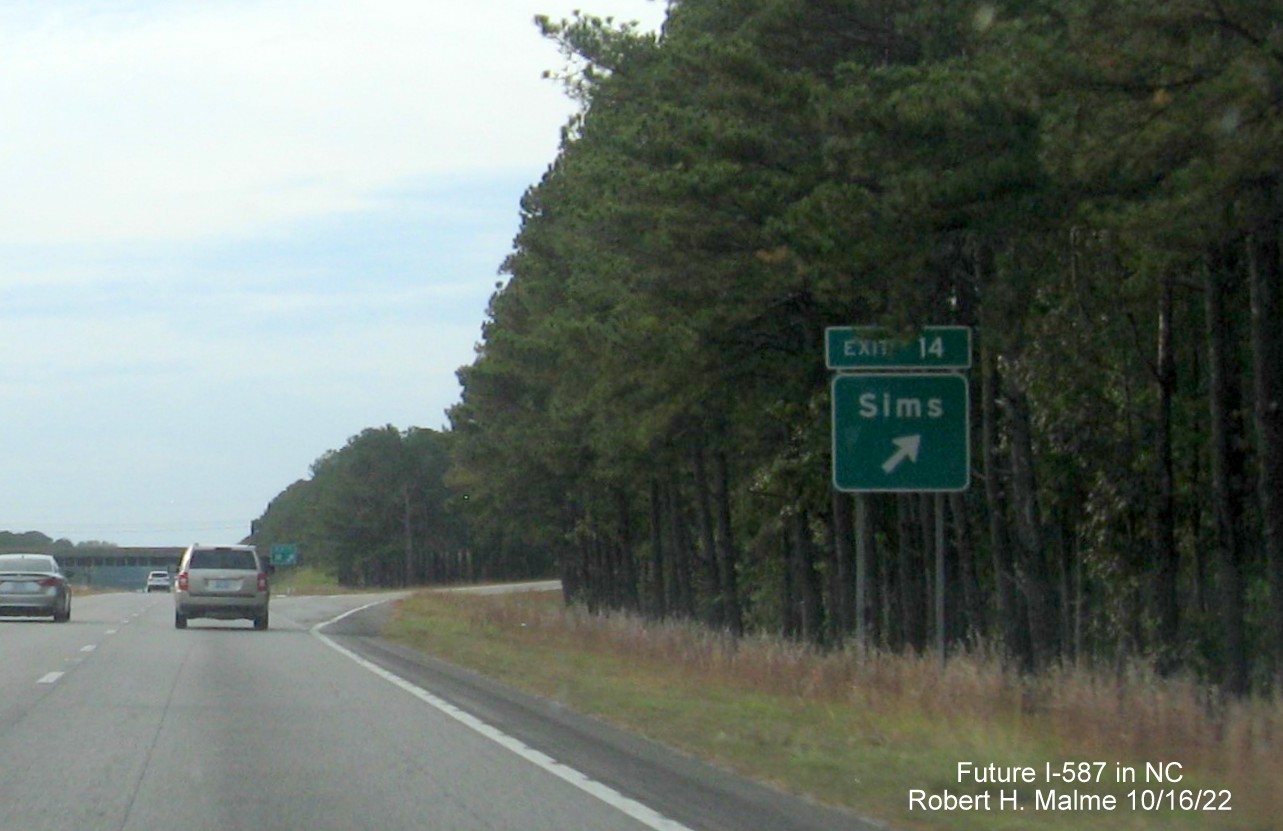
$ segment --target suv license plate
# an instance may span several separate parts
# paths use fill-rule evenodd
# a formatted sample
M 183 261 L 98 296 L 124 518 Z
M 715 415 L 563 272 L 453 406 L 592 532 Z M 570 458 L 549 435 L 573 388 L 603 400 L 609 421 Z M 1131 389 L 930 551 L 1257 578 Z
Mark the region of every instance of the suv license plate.
M 219 591 L 231 591 L 240 589 L 241 580 L 225 579 L 214 579 L 208 581 L 207 586 L 210 590 Z

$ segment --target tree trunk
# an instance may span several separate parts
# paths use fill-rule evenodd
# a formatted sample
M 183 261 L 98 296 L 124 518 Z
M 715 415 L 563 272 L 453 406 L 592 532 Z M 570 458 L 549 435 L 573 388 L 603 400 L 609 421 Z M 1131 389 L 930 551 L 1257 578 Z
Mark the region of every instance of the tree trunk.
M 1231 321 L 1227 313 L 1228 281 L 1224 265 L 1215 261 L 1208 266 L 1205 292 L 1209 371 L 1210 447 L 1216 546 L 1220 565 L 1221 618 L 1224 638 L 1223 687 L 1231 694 L 1244 695 L 1248 688 L 1248 679 L 1244 611 L 1244 549 L 1242 523 L 1246 498 L 1244 493 L 1245 459 L 1239 438 L 1242 434 L 1241 392 L 1233 358 Z
M 695 506 L 700 545 L 698 558 L 701 588 L 700 606 L 706 610 L 704 618 L 709 625 L 715 628 L 725 627 L 725 598 L 720 582 L 720 572 L 717 565 L 717 552 L 712 513 L 710 487 L 704 451 L 699 448 L 694 451 L 692 461 L 696 491 Z
M 572 605 L 581 599 L 581 572 L 574 546 L 567 545 L 561 547 L 558 558 L 559 574 L 562 587 L 563 598 L 566 605 Z M 434 561 L 434 571 L 436 566 Z M 434 582 L 438 579 L 434 577 Z
M 805 513 L 798 511 L 791 511 L 788 518 L 793 553 L 794 575 L 793 580 L 799 605 L 800 636 L 807 642 L 822 643 L 822 606 L 816 567 L 815 547 L 810 535 L 808 519 Z
M 1057 569 L 1056 577 L 1059 582 L 1060 613 L 1058 637 L 1063 657 L 1072 663 L 1077 657 L 1077 642 L 1074 636 L 1074 616 L 1076 593 L 1074 587 L 1074 579 L 1076 554 L 1071 543 L 1072 533 L 1068 521 L 1057 521 L 1054 526 L 1054 534 Z
M 667 616 L 668 608 L 666 585 L 662 502 L 660 485 L 657 479 L 652 479 L 650 486 L 650 534 L 651 546 L 650 593 L 650 612 L 653 617 L 661 620 Z
M 1044 536 L 1033 467 L 1032 431 L 1028 401 L 1020 386 L 1008 384 L 1006 397 L 1009 407 L 1012 494 L 1018 539 L 1016 572 L 1027 607 L 1032 654 L 1035 667 L 1046 666 L 1060 650 L 1056 639 L 1057 619 L 1051 582 L 1049 578 Z
M 1187 461 L 1182 470 L 1182 478 L 1191 493 L 1187 509 L 1182 512 L 1185 531 L 1195 543 L 1191 546 L 1192 574 L 1189 607 L 1197 617 L 1210 612 L 1214 602 L 1211 598 L 1211 571 L 1215 566 L 1215 556 L 1209 543 L 1204 518 L 1207 508 L 1208 483 L 1203 479 L 1206 473 L 1205 462 L 1200 453 L 1186 453 Z M 1188 368 L 1188 385 L 1195 390 L 1205 389 L 1204 371 L 1206 367 L 1205 339 L 1188 338 L 1193 353 L 1185 363 Z M 1191 412 L 1189 428 L 1192 435 L 1207 436 L 1210 430 L 1202 418 L 1207 411 Z M 1190 305 L 1187 311 L 1191 318 L 1195 317 L 1195 305 Z M 1204 298 L 1199 296 L 1196 303 L 1205 310 Z
M 1170 276 L 1164 276 L 1161 289 L 1156 372 L 1159 397 L 1155 441 L 1158 486 L 1154 513 L 1153 546 L 1155 565 L 1154 589 L 1158 647 L 1158 669 L 1167 675 L 1176 669 L 1178 655 L 1179 617 L 1178 581 L 1179 555 L 1175 537 L 1175 487 L 1172 436 L 1172 413 L 1176 382 L 1176 366 L 1173 351 L 1173 304 L 1174 282 Z
M 587 610 L 594 615 L 601 611 L 601 552 L 599 543 L 592 534 L 581 531 L 577 536 L 576 543 L 580 552 L 580 559 L 583 565 L 583 584 L 585 588 L 583 596 Z M 449 570 L 454 571 L 451 563 L 447 560 Z
M 1033 657 L 1027 648 L 1026 628 L 1020 625 L 1020 607 L 1012 565 L 1010 539 L 1007 525 L 1000 464 L 997 400 L 998 386 L 996 359 L 991 347 L 982 343 L 981 356 L 981 378 L 982 452 L 984 463 L 985 494 L 989 524 L 989 541 L 993 560 L 998 620 L 1006 653 L 1028 668 Z
M 679 616 L 689 619 L 694 618 L 694 607 L 692 589 L 692 569 L 691 542 L 682 501 L 682 494 L 675 475 L 672 475 L 667 491 L 668 516 L 670 540 L 669 546 L 672 582 L 672 595 L 673 605 Z
M 1280 262 L 1279 225 L 1271 210 L 1268 226 L 1249 238 L 1249 277 L 1251 308 L 1251 337 L 1254 362 L 1254 416 L 1259 465 L 1258 488 L 1270 593 L 1270 607 L 1267 630 L 1273 653 L 1275 672 L 1283 682 L 1283 266 Z
M 729 479 L 728 462 L 724 453 L 717 453 L 714 462 L 714 497 L 720 582 L 723 589 L 723 612 L 726 625 L 735 636 L 743 634 L 743 615 L 738 587 L 738 558 L 733 538 L 729 497 Z
M 958 583 L 961 590 L 961 609 L 956 616 L 957 624 L 954 628 L 955 637 L 966 639 L 971 635 L 985 631 L 986 625 L 976 572 L 976 557 L 967 508 L 967 498 L 965 492 L 950 493 L 948 502 L 954 529 L 954 545 L 957 552 Z
M 635 612 L 639 610 L 639 586 L 636 560 L 634 550 L 632 515 L 627 491 L 622 488 L 616 488 L 615 493 L 617 520 L 617 572 L 621 584 L 618 591 L 621 607 Z
M 925 648 L 926 628 L 925 612 L 926 608 L 926 584 L 918 530 L 917 500 L 911 495 L 898 495 L 896 499 L 898 539 L 897 578 L 897 593 L 900 616 L 901 639 L 904 646 L 920 652 Z
M 784 518 L 779 533 L 779 542 L 784 558 L 784 565 L 781 576 L 781 607 L 782 617 L 781 621 L 784 637 L 794 640 L 799 638 L 802 630 L 801 615 L 801 594 L 798 576 L 800 570 L 796 562 L 801 556 L 797 549 L 791 518 Z

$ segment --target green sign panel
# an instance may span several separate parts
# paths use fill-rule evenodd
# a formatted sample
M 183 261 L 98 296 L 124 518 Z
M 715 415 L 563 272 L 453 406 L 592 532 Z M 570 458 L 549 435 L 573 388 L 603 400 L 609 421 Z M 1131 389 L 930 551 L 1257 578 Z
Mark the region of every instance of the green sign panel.
M 917 336 L 906 340 L 878 327 L 861 326 L 857 327 L 831 327 L 826 330 L 826 361 L 828 368 L 837 370 L 952 369 L 965 369 L 971 366 L 971 328 L 964 326 L 925 326 Z
M 271 561 L 273 565 L 280 566 L 290 566 L 297 565 L 298 559 L 298 546 L 294 544 L 277 544 L 272 546 L 271 553 Z
M 832 384 L 833 434 L 833 481 L 837 490 L 874 492 L 959 491 L 967 489 L 970 471 L 969 399 L 967 378 L 957 374 L 839 374 Z

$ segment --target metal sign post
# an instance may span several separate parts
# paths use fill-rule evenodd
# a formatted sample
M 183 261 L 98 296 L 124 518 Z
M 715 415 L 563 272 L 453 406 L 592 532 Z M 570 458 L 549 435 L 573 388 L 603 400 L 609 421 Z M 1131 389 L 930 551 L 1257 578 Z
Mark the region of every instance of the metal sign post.
M 826 365 L 837 372 L 832 383 L 832 476 L 835 489 L 856 494 L 856 638 L 862 648 L 866 643 L 867 511 L 862 494 L 872 492 L 935 493 L 935 645 L 943 662 L 946 654 L 944 493 L 966 490 L 970 477 L 970 397 L 968 380 L 960 371 L 971 367 L 971 328 L 963 326 L 927 326 L 915 335 L 905 338 L 878 326 L 832 327 L 826 330 Z

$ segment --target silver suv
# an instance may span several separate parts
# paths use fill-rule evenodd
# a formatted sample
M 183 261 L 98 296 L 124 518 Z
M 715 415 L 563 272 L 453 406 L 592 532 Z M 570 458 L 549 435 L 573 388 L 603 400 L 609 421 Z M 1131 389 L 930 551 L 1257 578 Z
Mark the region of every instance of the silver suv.
M 255 548 L 247 545 L 231 545 L 217 546 L 193 545 L 187 548 L 180 562 L 174 590 L 176 628 L 184 629 L 191 618 L 211 618 L 223 620 L 251 619 L 256 630 L 268 629 L 270 595 L 269 570 L 260 559 Z

